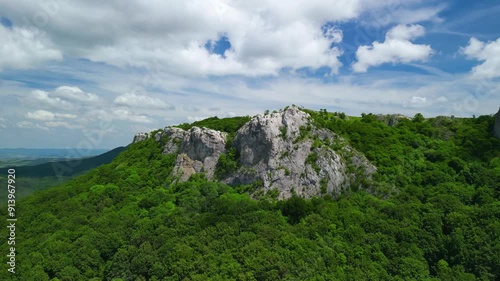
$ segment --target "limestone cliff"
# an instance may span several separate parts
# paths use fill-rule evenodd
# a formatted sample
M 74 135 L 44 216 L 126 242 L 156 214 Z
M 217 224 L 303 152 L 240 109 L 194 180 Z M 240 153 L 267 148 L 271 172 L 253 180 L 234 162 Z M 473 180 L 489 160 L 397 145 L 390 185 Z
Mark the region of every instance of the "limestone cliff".
M 356 174 L 368 179 L 376 169 L 363 156 L 347 146 L 341 138 L 330 131 L 316 128 L 312 123 L 308 114 L 295 107 L 290 107 L 284 111 L 264 116 L 257 116 L 245 125 L 237 132 L 233 145 L 240 156 L 239 161 L 241 166 L 234 174 L 222 180 L 229 184 L 251 184 L 257 180 L 262 182 L 262 188 L 264 192 L 275 189 L 279 191 L 279 198 L 289 198 L 293 192 L 301 196 L 308 197 L 324 194 L 339 194 L 341 190 L 359 183 L 360 179 L 356 179 Z M 338 151 L 333 150 L 334 146 L 338 146 Z
M 195 173 L 204 173 L 208 179 L 215 180 L 215 174 L 219 157 L 231 147 L 236 151 L 238 167 L 232 172 L 216 179 L 231 185 L 252 185 L 256 188 L 252 192 L 256 195 L 275 190 L 280 199 L 289 198 L 293 193 L 306 198 L 326 194 L 336 195 L 346 188 L 370 188 L 371 176 L 377 170 L 363 155 L 348 146 L 342 138 L 331 131 L 315 127 L 310 115 L 293 106 L 279 112 L 265 115 L 257 115 L 237 131 L 231 145 L 227 145 L 227 133 L 205 128 L 194 127 L 187 131 L 173 127 L 168 127 L 154 135 L 156 141 L 165 140 L 163 154 L 178 154 L 172 174 L 175 180 L 185 181 Z M 145 139 L 146 137 L 136 135 L 137 140 Z
M 168 127 L 162 132 L 157 133 L 157 140 L 166 137 L 167 141 L 164 147 L 163 153 L 168 154 L 177 153 L 177 160 L 173 172 L 173 176 L 180 181 L 186 181 L 192 174 L 204 172 L 208 179 L 213 179 L 217 161 L 221 153 L 225 152 L 226 140 L 226 133 L 204 128 L 194 127 L 187 131 L 178 128 Z

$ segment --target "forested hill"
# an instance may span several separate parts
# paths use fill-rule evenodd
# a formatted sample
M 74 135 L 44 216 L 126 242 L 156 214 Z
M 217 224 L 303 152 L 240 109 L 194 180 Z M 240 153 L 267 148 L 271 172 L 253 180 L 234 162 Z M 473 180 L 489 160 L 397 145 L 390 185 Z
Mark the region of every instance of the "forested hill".
M 65 160 L 55 161 L 36 165 L 13 167 L 0 168 L 0 174 L 5 175 L 7 174 L 8 169 L 15 169 L 18 176 L 23 177 L 66 177 L 73 176 L 101 165 L 110 163 L 117 155 L 126 149 L 125 147 L 118 147 L 96 156 L 94 156 L 83 158 L 73 158 Z
M 16 243 L 16 274 L 12 275 L 5 269 L 0 274 L 0 280 L 373 280 L 500 280 L 500 140 L 493 136 L 494 117 L 461 118 L 441 117 L 426 119 L 419 114 L 412 118 L 366 114 L 361 117 L 349 117 L 342 113 L 305 110 L 316 128 L 329 130 L 341 136 L 349 146 L 364 154 L 377 169 L 369 189 L 347 188 L 335 197 L 327 194 L 309 199 L 293 196 L 285 200 L 278 200 L 273 192 L 255 195 L 256 184 L 230 186 L 215 180 L 209 181 L 200 173 L 195 173 L 184 183 L 171 177 L 178 156 L 174 153 L 163 154 L 168 138 L 151 138 L 132 144 L 109 164 L 101 166 L 60 186 L 40 192 L 17 202 Z M 225 131 L 230 137 L 245 124 L 239 119 L 211 119 L 196 125 Z M 238 166 L 243 159 L 223 153 L 225 166 L 218 165 L 216 172 Z M 7 243 L 1 243 L 1 253 L 8 253 Z M 4 226 L 1 237 L 9 237 Z M 0 212 L 6 217 L 6 209 Z

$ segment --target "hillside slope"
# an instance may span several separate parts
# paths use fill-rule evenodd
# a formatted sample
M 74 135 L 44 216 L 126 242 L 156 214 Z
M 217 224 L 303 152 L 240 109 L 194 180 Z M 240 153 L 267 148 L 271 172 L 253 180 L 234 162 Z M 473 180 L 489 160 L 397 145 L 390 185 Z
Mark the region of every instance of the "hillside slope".
M 329 131 L 342 137 L 346 143 L 364 155 L 377 169 L 370 190 L 347 188 L 334 197 L 328 194 L 309 199 L 293 196 L 284 200 L 276 200 L 277 194 L 268 192 L 256 197 L 252 183 L 230 186 L 222 182 L 208 181 L 203 173 L 194 173 L 184 182 L 172 176 L 178 159 L 176 153 L 164 153 L 168 139 L 151 137 L 131 145 L 109 164 L 101 166 L 60 186 L 46 190 L 17 202 L 16 211 L 20 216 L 16 224 L 16 276 L 10 276 L 6 270 L 0 272 L 0 280 L 31 280 L 499 280 L 500 269 L 500 141 L 493 136 L 494 120 L 492 116 L 464 119 L 444 117 L 425 119 L 418 115 L 389 125 L 369 113 L 360 118 L 350 118 L 343 114 L 302 110 L 309 114 L 315 128 Z M 196 126 L 216 130 L 235 119 L 220 119 L 205 127 L 202 120 Z M 229 136 L 234 136 L 247 122 L 224 131 Z M 8 254 L 7 243 L 1 243 L 0 250 Z M 9 237 L 5 226 L 1 231 L 2 237 Z M 5 217 L 7 211 L 1 208 L 0 213 Z M 149 134 L 156 137 L 158 131 Z

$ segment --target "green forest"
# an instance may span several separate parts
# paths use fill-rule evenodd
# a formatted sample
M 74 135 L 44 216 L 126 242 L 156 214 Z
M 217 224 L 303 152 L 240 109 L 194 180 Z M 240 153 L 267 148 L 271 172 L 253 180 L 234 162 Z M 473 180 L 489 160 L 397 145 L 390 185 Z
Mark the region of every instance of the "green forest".
M 231 186 L 206 180 L 202 174 L 193 175 L 187 183 L 173 183 L 170 177 L 177 155 L 162 155 L 164 140 L 157 142 L 152 138 L 132 144 L 109 164 L 103 165 L 58 186 L 49 188 L 17 201 L 16 274 L 9 273 L 5 263 L 9 245 L 2 241 L 1 251 L 4 258 L 4 269 L 0 274 L 2 280 L 307 280 L 500 280 L 500 140 L 492 136 L 494 117 L 460 118 L 446 117 L 424 118 L 420 113 L 411 118 L 402 118 L 392 127 L 384 119 L 372 114 L 350 117 L 338 112 L 305 110 L 317 127 L 329 129 L 340 135 L 353 147 L 364 154 L 378 168 L 371 190 L 347 190 L 336 198 L 326 195 L 320 198 L 305 199 L 295 196 L 280 202 L 270 194 L 257 200 L 251 197 L 247 186 Z M 225 131 L 231 136 L 251 117 L 219 119 L 215 117 L 194 124 Z M 7 229 L 2 227 L 2 237 L 8 237 Z M 189 129 L 193 124 L 182 124 L 181 128 Z M 4 207 L 0 212 L 3 217 L 8 217 Z

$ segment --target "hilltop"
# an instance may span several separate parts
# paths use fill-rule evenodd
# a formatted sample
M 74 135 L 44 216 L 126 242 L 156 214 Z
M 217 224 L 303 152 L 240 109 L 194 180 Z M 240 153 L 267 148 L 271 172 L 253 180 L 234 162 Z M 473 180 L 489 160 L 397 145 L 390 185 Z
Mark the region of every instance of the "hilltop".
M 497 280 L 500 276 L 498 264 L 500 257 L 500 140 L 494 137 L 495 117 L 459 118 L 444 117 L 426 118 L 422 116 L 385 118 L 371 114 L 351 118 L 340 112 L 315 111 L 291 106 L 283 110 L 251 117 L 211 118 L 190 124 L 183 124 L 137 135 L 134 141 L 109 164 L 98 167 L 59 186 L 42 191 L 17 202 L 16 211 L 18 215 L 16 280 L 217 280 Z M 0 250 L 7 252 L 7 244 L 3 243 Z M 8 278 L 3 270 L 0 277 Z

